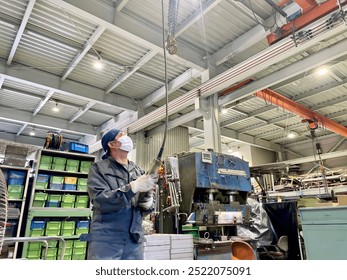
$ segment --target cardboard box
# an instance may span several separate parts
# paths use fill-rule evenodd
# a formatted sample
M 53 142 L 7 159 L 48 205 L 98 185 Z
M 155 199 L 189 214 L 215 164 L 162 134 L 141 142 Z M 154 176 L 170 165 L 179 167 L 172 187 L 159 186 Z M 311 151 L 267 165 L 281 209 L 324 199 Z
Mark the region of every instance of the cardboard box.
M 338 204 L 339 206 L 346 205 L 347 205 L 347 195 L 337 195 Z

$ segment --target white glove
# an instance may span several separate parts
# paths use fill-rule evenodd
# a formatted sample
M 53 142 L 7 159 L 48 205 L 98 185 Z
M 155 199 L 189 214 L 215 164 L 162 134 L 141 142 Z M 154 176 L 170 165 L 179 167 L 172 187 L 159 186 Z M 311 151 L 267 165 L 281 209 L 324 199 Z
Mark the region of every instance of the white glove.
M 131 190 L 135 193 L 141 192 L 145 192 L 152 191 L 155 187 L 158 177 L 158 175 L 156 174 L 151 175 L 145 174 L 139 177 L 134 181 L 130 182 Z
M 149 210 L 153 205 L 153 196 L 151 196 L 147 198 L 149 199 L 144 202 L 138 202 L 138 206 L 143 210 Z

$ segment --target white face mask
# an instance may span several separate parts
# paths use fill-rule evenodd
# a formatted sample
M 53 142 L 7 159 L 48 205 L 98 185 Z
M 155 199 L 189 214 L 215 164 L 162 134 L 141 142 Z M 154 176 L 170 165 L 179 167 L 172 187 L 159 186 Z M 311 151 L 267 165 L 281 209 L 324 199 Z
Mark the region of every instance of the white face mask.
M 132 139 L 128 136 L 124 135 L 126 136 L 121 136 L 118 140 L 121 144 L 120 149 L 124 151 L 131 152 L 133 148 L 133 143 Z

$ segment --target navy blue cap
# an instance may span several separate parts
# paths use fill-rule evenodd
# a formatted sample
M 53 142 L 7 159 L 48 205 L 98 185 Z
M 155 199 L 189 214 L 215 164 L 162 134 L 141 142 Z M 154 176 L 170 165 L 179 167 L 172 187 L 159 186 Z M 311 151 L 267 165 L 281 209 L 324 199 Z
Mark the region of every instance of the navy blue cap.
M 108 148 L 108 143 L 114 140 L 114 139 L 118 134 L 122 130 L 112 129 L 106 133 L 102 138 L 101 142 L 103 149 L 106 153 L 106 154 L 102 156 L 102 159 L 105 159 L 109 157 L 110 155 L 109 146 Z

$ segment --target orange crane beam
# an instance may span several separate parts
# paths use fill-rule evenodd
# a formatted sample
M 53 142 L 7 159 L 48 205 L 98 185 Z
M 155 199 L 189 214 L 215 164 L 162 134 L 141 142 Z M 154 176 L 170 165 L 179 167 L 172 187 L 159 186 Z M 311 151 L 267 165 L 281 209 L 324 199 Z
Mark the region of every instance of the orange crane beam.
M 292 21 L 286 24 L 281 27 L 282 31 L 282 34 L 278 36 L 274 34 L 269 34 L 267 37 L 268 44 L 270 45 L 287 36 L 293 33 L 293 27 L 295 31 L 297 31 L 316 20 L 335 10 L 339 7 L 336 0 L 329 0 L 319 5 L 315 5 L 311 4 L 309 7 L 304 5 L 303 3 L 308 1 L 298 1 L 294 1 L 303 6 L 304 13 L 300 16 L 296 18 Z M 282 2 L 288 2 L 283 0 L 280 4 L 285 4 Z
M 328 118 L 318 113 L 313 111 L 302 105 L 289 99 L 278 93 L 272 90 L 268 89 L 264 89 L 259 91 L 254 94 L 255 96 L 264 100 L 278 107 L 280 107 L 307 120 L 315 122 L 329 130 L 338 134 L 344 137 L 347 137 L 347 128 Z

